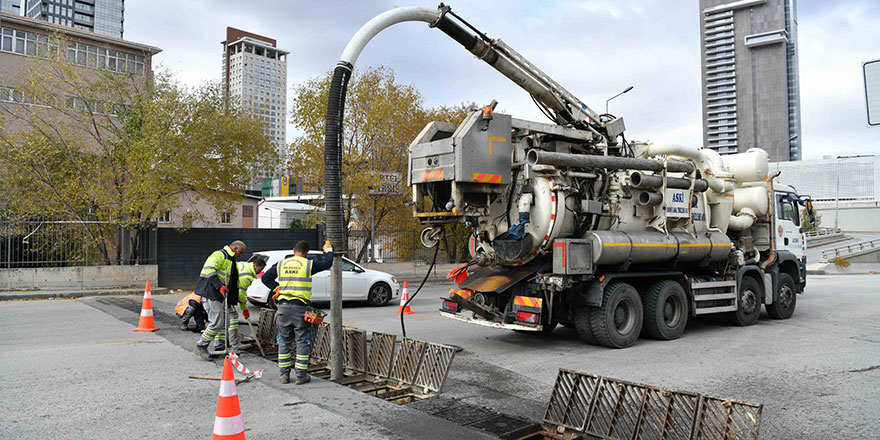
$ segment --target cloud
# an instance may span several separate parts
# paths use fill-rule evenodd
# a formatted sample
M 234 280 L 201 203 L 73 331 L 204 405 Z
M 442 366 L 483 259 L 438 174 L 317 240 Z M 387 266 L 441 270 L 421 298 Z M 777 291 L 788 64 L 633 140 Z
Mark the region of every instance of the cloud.
M 611 112 L 626 119 L 628 138 L 696 145 L 702 143 L 700 77 L 699 11 L 696 2 L 591 0 L 578 2 L 556 1 L 512 0 L 499 7 L 498 2 L 456 1 L 453 10 L 493 38 L 501 38 L 598 112 L 604 112 L 605 100 L 631 85 L 635 89 L 609 103 Z M 292 85 L 331 70 L 353 32 L 374 16 L 397 5 L 388 1 L 354 2 L 338 0 L 237 2 L 232 0 L 194 1 L 155 0 L 127 3 L 125 38 L 162 47 L 156 61 L 179 72 L 180 78 L 190 84 L 221 77 L 221 45 L 227 25 L 275 38 L 281 48 L 291 51 L 288 61 L 288 91 Z M 880 36 L 880 7 L 867 1 L 800 2 L 799 44 L 803 133 L 801 139 L 806 159 L 827 154 L 857 154 L 878 153 L 880 128 L 867 129 L 860 69 L 863 61 L 879 58 Z M 429 105 L 498 101 L 501 108 L 519 118 L 545 120 L 526 93 L 437 30 L 428 28 L 424 23 L 405 23 L 381 32 L 366 48 L 357 65 L 384 65 L 394 70 L 400 82 L 415 84 Z M 415 2 L 434 8 L 437 2 Z M 292 127 L 288 125 L 288 139 L 292 138 Z

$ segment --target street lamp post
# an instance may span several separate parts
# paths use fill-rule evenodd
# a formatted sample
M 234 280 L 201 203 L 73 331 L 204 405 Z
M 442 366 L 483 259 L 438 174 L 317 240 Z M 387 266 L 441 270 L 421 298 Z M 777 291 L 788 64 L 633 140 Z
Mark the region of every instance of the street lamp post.
M 635 87 L 633 86 L 629 86 L 628 88 L 606 100 L 606 109 L 605 113 L 608 114 L 609 112 L 608 106 L 609 102 L 617 97 L 630 91 Z
M 789 143 L 794 140 L 798 138 L 799 136 L 797 133 L 786 140 L 782 140 L 776 143 L 774 147 L 774 151 L 780 144 L 785 143 Z

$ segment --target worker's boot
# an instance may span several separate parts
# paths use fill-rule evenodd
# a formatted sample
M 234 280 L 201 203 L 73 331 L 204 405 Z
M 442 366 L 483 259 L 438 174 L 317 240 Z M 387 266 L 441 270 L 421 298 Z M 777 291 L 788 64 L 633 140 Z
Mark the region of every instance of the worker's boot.
M 197 346 L 196 351 L 197 357 L 198 355 L 201 360 L 208 361 L 212 360 L 210 355 L 206 347 Z
M 288 384 L 290 381 L 290 377 L 289 373 L 284 373 L 280 375 L 280 382 L 283 384 Z
M 310 376 L 308 374 L 301 376 L 297 376 L 295 381 L 295 385 L 300 385 L 308 383 L 310 380 Z

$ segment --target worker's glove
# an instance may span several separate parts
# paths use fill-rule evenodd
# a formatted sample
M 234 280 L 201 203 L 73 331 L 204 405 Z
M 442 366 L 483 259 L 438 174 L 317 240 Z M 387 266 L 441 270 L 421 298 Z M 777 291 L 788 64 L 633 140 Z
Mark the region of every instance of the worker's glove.
M 228 292 L 228 290 L 227 286 L 224 285 L 220 287 L 219 291 L 222 296 L 225 297 Z
M 280 294 L 280 286 L 276 286 L 273 290 L 274 295 L 273 293 L 272 299 L 274 300 L 278 298 Z
M 249 319 L 249 311 L 247 310 L 243 310 L 242 312 L 242 316 L 243 316 L 245 320 Z
M 332 248 L 331 243 L 329 240 L 326 240 L 323 246 L 323 253 L 332 252 Z

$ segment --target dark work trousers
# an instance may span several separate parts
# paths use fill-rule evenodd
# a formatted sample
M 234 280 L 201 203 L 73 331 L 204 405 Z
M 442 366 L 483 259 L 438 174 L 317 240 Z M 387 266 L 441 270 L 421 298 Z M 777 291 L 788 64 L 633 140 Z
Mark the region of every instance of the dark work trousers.
M 278 362 L 281 374 L 285 375 L 290 373 L 291 367 L 294 367 L 297 377 L 304 377 L 309 364 L 310 346 L 310 324 L 304 321 L 306 305 L 298 300 L 283 300 L 277 302 L 277 309 L 275 317 L 276 327 L 280 336 L 280 341 L 278 349 Z M 291 346 L 295 341 L 295 363 L 292 357 Z

